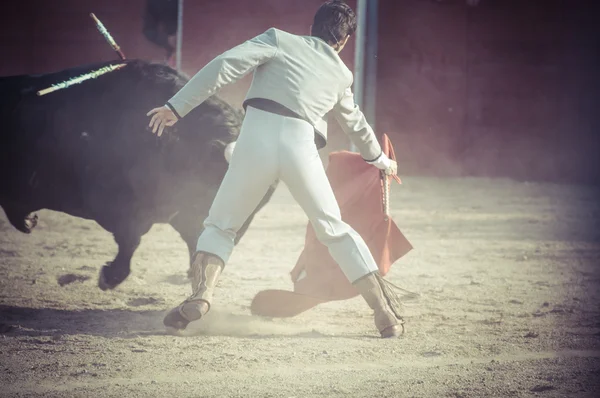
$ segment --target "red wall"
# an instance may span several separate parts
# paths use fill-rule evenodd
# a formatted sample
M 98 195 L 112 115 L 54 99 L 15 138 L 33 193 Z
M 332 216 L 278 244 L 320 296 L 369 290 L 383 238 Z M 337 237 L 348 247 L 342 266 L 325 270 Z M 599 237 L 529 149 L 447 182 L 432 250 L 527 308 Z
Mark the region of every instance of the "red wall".
M 408 170 L 441 174 L 505 175 L 526 179 L 548 179 L 573 182 L 600 180 L 599 141 L 600 128 L 597 108 L 600 103 L 599 54 L 600 42 L 591 0 L 482 0 L 479 7 L 471 8 L 458 0 L 440 4 L 424 0 L 384 1 L 380 17 L 382 28 L 380 41 L 378 99 L 378 125 L 382 130 L 397 132 L 394 141 Z
M 586 181 L 600 178 L 597 156 L 597 120 L 598 78 L 592 78 L 600 63 L 590 56 L 599 47 L 588 0 L 482 0 L 478 8 L 467 8 L 462 0 L 449 1 L 442 4 L 431 0 L 380 0 L 380 30 L 378 63 L 377 131 L 391 133 L 404 173 L 509 175 L 517 178 Z M 88 14 L 93 11 L 107 27 L 129 58 L 162 59 L 162 50 L 153 47 L 141 34 L 144 0 L 23 0 L 19 2 L 5 2 L 0 18 L 0 75 L 48 72 L 81 64 L 113 59 L 115 55 L 98 32 Z M 321 0 L 185 0 L 183 70 L 191 75 L 212 58 L 228 48 L 273 26 L 304 35 Z M 250 82 L 248 78 L 224 90 L 222 96 L 235 105 L 239 105 Z M 334 129 L 330 149 L 344 148 L 347 142 L 338 129 Z M 353 46 L 353 41 L 341 55 L 352 69 Z

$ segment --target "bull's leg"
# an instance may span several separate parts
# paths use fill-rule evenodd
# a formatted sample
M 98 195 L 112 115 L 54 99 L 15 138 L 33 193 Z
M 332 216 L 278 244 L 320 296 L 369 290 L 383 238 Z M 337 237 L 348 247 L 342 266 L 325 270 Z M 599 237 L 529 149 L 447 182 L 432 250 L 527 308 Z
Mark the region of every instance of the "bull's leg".
M 114 238 L 119 247 L 117 255 L 113 261 L 108 263 L 101 270 L 98 283 L 100 289 L 105 290 L 114 289 L 126 279 L 130 273 L 131 259 L 141 240 L 141 236 L 145 234 L 150 229 L 151 225 L 146 226 L 148 227 L 133 229 L 126 229 L 119 231 L 113 233 Z
M 199 236 L 203 229 L 203 222 L 206 215 L 197 216 L 197 211 L 191 210 L 182 210 L 170 220 L 170 224 L 180 235 L 188 247 L 190 266 L 191 264 L 192 257 L 196 250 L 196 244 Z
M 2 207 L 10 223 L 18 230 L 24 233 L 29 234 L 37 224 L 38 218 L 37 214 L 31 212 L 30 210 L 18 205 L 3 203 Z

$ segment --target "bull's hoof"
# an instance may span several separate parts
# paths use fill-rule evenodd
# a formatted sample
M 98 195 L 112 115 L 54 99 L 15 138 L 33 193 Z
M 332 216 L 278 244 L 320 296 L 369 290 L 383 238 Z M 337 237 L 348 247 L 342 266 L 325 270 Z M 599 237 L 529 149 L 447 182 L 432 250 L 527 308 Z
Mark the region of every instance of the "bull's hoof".
M 107 282 L 104 275 L 104 268 L 106 268 L 107 267 L 103 267 L 99 275 L 98 283 L 98 287 L 103 291 L 114 289 L 117 286 L 113 286 L 107 283 Z
M 35 213 L 30 213 L 25 217 L 24 222 L 24 228 L 26 229 L 26 233 L 29 233 L 37 226 L 38 222 L 38 215 Z
M 107 266 L 103 266 L 100 272 L 98 282 L 98 287 L 103 291 L 115 289 L 119 285 L 126 279 L 129 274 L 128 270 L 124 275 L 122 272 L 115 272 L 115 268 L 110 265 L 105 265 Z
M 34 213 L 30 213 L 24 216 L 23 217 L 23 213 L 17 212 L 10 212 L 5 209 L 8 218 L 12 225 L 19 231 L 23 233 L 29 234 L 36 226 L 38 222 L 38 216 Z

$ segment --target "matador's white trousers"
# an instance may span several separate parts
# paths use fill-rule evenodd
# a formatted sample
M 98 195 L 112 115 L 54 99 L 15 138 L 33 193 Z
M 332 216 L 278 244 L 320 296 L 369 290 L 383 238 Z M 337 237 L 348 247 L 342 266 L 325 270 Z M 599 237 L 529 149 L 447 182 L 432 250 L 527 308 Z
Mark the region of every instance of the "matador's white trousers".
M 340 210 L 327 177 L 314 140 L 314 129 L 308 122 L 263 111 L 248 106 L 244 121 L 228 169 L 204 223 L 205 228 L 198 240 L 197 250 L 214 254 L 227 263 L 233 250 L 236 233 L 241 227 L 266 193 L 270 185 L 278 179 L 285 183 L 291 193 L 308 217 L 320 241 L 327 246 L 331 255 L 351 282 L 378 269 L 369 249 L 359 234 L 341 219 Z

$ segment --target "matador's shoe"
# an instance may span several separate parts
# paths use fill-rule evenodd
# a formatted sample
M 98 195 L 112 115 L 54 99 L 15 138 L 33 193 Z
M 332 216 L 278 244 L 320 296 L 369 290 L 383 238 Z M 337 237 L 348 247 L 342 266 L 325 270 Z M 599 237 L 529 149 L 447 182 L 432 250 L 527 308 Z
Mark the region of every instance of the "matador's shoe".
M 223 261 L 219 258 L 208 253 L 200 252 L 196 252 L 195 254 L 188 274 L 192 283 L 192 295 L 179 305 L 170 311 L 165 317 L 163 321 L 165 326 L 179 330 L 185 329 L 189 323 L 198 320 L 207 313 L 210 309 L 213 293 L 219 277 L 223 269 L 224 265 Z
M 374 319 L 375 325 L 383 338 L 396 337 L 404 333 L 404 321 L 401 315 L 402 305 L 397 295 L 388 284 L 380 275 L 378 270 L 361 278 L 353 283 L 374 313 Z

